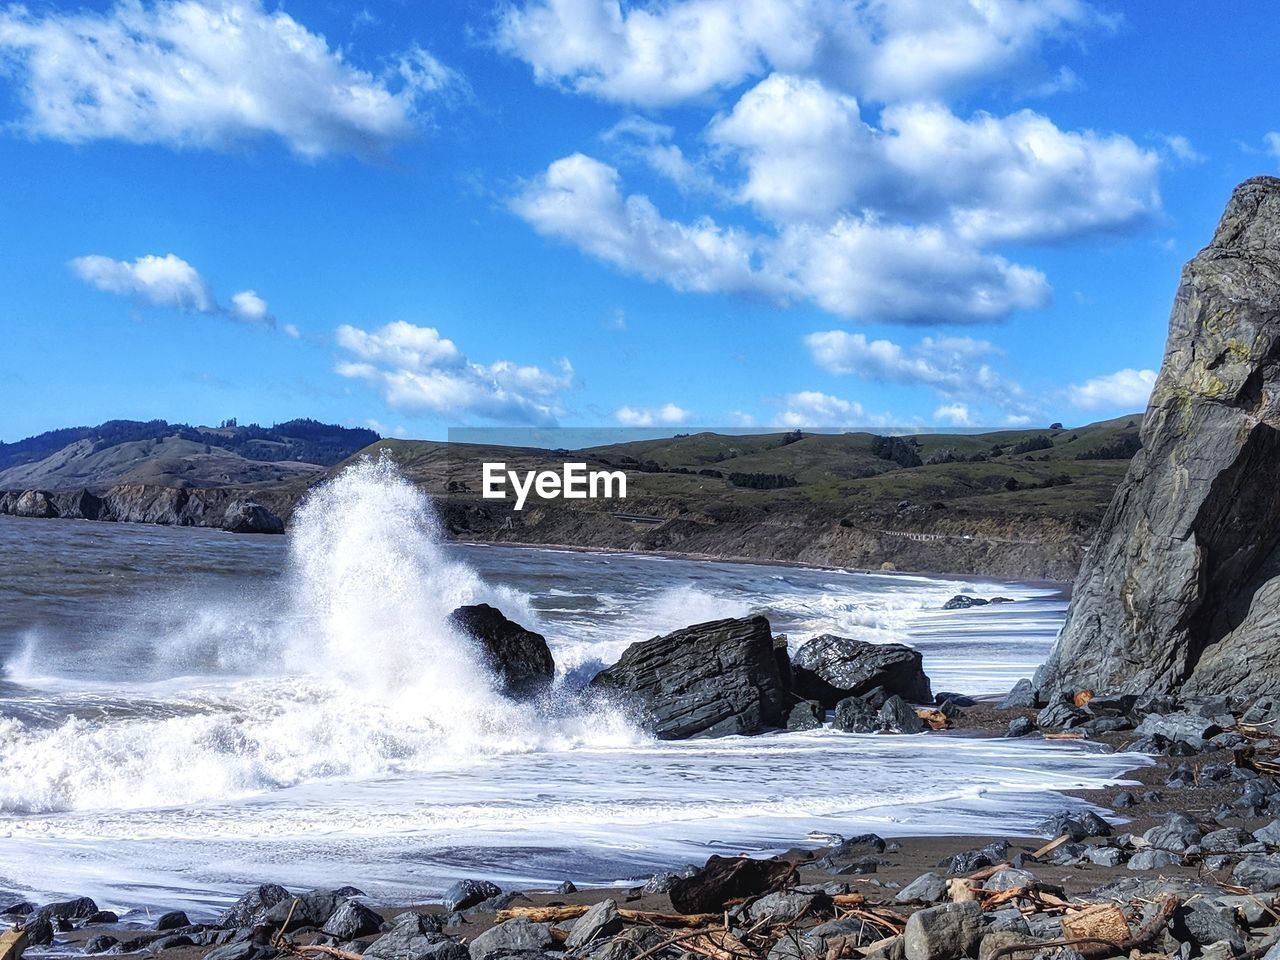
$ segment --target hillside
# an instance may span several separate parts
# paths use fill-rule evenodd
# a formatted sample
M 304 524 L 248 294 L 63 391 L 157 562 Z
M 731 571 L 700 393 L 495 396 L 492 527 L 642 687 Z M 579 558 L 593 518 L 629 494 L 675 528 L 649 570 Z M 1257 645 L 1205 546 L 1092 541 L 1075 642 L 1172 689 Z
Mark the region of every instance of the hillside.
M 266 485 L 315 476 L 379 438 L 373 430 L 343 428 L 310 420 L 295 420 L 269 427 L 238 425 L 233 421 L 217 427 L 195 427 L 158 420 L 142 421 L 115 420 L 93 427 L 79 427 L 53 431 L 12 443 L 0 444 L 0 490 L 35 489 L 58 491 L 87 488 L 100 489 L 120 484 L 205 487 Z
M 771 433 L 743 436 L 704 433 L 599 446 L 577 451 L 380 439 L 324 464 L 282 457 L 309 449 L 286 433 L 293 426 L 197 428 L 117 423 L 96 438 L 60 431 L 50 436 L 64 444 L 41 457 L 38 444 L 0 446 L 0 457 L 29 458 L 0 471 L 0 511 L 45 516 L 91 516 L 217 527 L 234 498 L 252 498 L 285 519 L 308 489 L 355 458 L 386 452 L 412 481 L 433 496 L 450 536 L 467 540 L 670 552 L 725 558 L 763 559 L 868 568 L 890 564 L 901 569 L 1059 579 L 1072 577 L 1138 445 L 1139 416 L 1073 428 L 889 437 L 865 433 Z M 566 460 L 585 461 L 590 469 L 624 470 L 628 478 L 627 500 L 540 500 L 534 495 L 520 513 L 507 502 L 481 498 L 482 463 L 503 461 L 512 471 L 559 469 Z M 103 495 L 101 504 L 67 495 L 21 500 L 23 490 L 73 491 L 87 488 Z M 365 434 L 301 421 L 311 437 L 328 437 L 328 443 Z M 159 435 L 128 437 L 130 430 Z

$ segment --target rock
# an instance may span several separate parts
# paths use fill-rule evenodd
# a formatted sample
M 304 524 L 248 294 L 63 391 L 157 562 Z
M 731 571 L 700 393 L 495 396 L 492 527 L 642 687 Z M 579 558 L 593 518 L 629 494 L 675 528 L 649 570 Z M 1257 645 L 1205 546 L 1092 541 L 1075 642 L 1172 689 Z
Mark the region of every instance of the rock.
M 951 960 L 970 955 L 978 943 L 982 930 L 982 912 L 977 901 L 964 901 L 921 909 L 911 915 L 907 922 L 904 933 L 904 949 L 906 960 Z
M 647 881 L 642 889 L 642 893 L 650 895 L 667 893 L 670 890 L 671 886 L 679 877 L 676 873 L 665 872 L 656 874 Z
M 80 897 L 69 900 L 50 903 L 40 908 L 38 912 L 41 915 L 51 919 L 82 920 L 98 912 L 98 907 L 92 899 L 87 897 Z
M 1273 820 L 1271 823 L 1253 832 L 1254 839 L 1263 843 L 1274 846 L 1280 846 L 1280 820 Z
M 1205 834 L 1198 843 L 1202 852 L 1223 854 L 1230 853 L 1263 852 L 1265 846 L 1256 840 L 1251 833 L 1238 827 L 1228 827 Z
M 1074 817 L 1066 813 L 1060 813 L 1036 826 L 1037 833 L 1046 838 L 1053 839 L 1063 835 L 1069 836 L 1071 841 L 1077 842 L 1084 839 L 1089 835 L 1083 824 Z
M 983 606 L 988 604 L 988 600 L 961 594 L 954 596 L 945 603 L 942 608 L 944 610 L 966 609 L 975 606 Z
M 581 917 L 576 921 L 565 943 L 565 948 L 571 951 L 578 950 L 597 940 L 615 935 L 623 929 L 623 922 L 618 912 L 616 901 L 610 899 L 605 899 L 595 904 Z
M 1241 725 L 1256 727 L 1269 733 L 1280 732 L 1280 697 L 1274 696 L 1263 696 L 1254 701 L 1242 714 L 1239 721 Z
M 27 901 L 17 901 L 0 910 L 0 914 L 8 916 L 25 916 L 35 912 L 37 908 L 35 905 Z
M 999 871 L 982 883 L 982 888 L 1000 891 L 1025 887 L 1035 883 L 1036 879 L 1033 874 L 1025 870 L 1009 867 Z
M 339 905 L 321 928 L 323 933 L 336 938 L 341 941 L 347 941 L 374 935 L 380 931 L 383 922 L 380 916 L 358 900 L 349 899 Z
M 566 880 L 558 885 L 553 892 L 564 895 L 572 894 L 578 892 L 578 889 L 572 881 Z
M 1089 861 L 1099 866 L 1108 867 L 1118 867 L 1123 861 L 1123 853 L 1118 848 L 1108 846 L 1104 847 L 1088 847 L 1085 854 Z
M 551 931 L 552 925 L 548 923 L 533 923 L 521 918 L 505 921 L 481 933 L 470 943 L 469 950 L 471 960 L 482 960 L 514 953 L 538 953 L 551 947 L 553 943 Z
M 1004 862 L 1008 858 L 1009 846 L 1006 840 L 996 840 L 983 847 L 950 856 L 942 860 L 938 865 L 952 875 L 970 873 L 989 866 Z
M 747 909 L 747 916 L 753 922 L 764 920 L 772 924 L 783 923 L 804 916 L 816 916 L 819 910 L 829 911 L 831 906 L 829 897 L 795 892 L 773 892 L 765 895 L 752 902 Z
M 719 912 L 729 900 L 759 896 L 778 887 L 793 876 L 791 865 L 775 860 L 762 860 L 745 857 L 727 858 L 713 855 L 703 868 L 689 877 L 679 878 L 673 882 L 668 892 L 674 909 L 683 914 L 708 913 Z
M 874 733 L 880 728 L 879 712 L 866 701 L 858 697 L 847 697 L 836 704 L 833 720 L 833 728 L 848 733 Z
M 149 945 L 150 952 L 161 952 L 165 950 L 180 947 L 185 947 L 194 946 L 195 942 L 189 935 L 183 934 L 175 934 L 155 939 Z
M 1085 811 L 1078 819 L 1088 837 L 1110 837 L 1113 832 L 1111 825 L 1103 818 L 1093 811 Z
M 1175 913 L 1172 926 L 1174 934 L 1179 940 L 1190 941 L 1202 947 L 1222 941 L 1229 941 L 1235 954 L 1243 952 L 1246 934 L 1233 911 L 1212 904 L 1202 899 L 1194 899 L 1180 907 Z
M 113 924 L 119 921 L 118 915 L 114 911 L 100 910 L 83 920 L 83 925 L 108 924 Z
M 461 911 L 473 907 L 487 899 L 500 895 L 503 891 L 495 884 L 487 880 L 463 879 L 454 883 L 443 895 L 442 902 L 447 911 Z
M 42 946 L 52 944 L 54 939 L 54 929 L 52 920 L 40 911 L 26 919 L 21 926 L 27 935 L 28 944 L 32 946 Z
M 1031 718 L 1023 716 L 1024 717 L 1017 717 L 1010 721 L 1005 736 L 1008 738 L 1019 738 L 1031 735 L 1036 729 L 1035 723 Z
M 825 718 L 825 712 L 822 707 L 817 701 L 805 700 L 794 705 L 787 714 L 785 726 L 788 731 L 798 731 L 821 728 Z
M 387 931 L 370 945 L 363 953 L 365 960 L 468 960 L 470 955 L 467 947 L 442 933 L 440 919 L 431 915 L 406 912 L 395 917 Z
M 278 955 L 277 949 L 269 945 L 251 940 L 240 940 L 217 948 L 206 954 L 203 960 L 271 960 Z M 382 958 L 382 960 L 390 960 L 390 958 Z
M 489 667 L 499 678 L 508 694 L 523 696 L 535 694 L 546 688 L 554 678 L 555 664 L 547 642 L 543 636 L 528 630 L 504 616 L 500 610 L 484 603 L 458 607 L 450 616 L 450 622 L 462 633 L 478 645 Z
M 154 923 L 153 929 L 157 931 L 163 931 L 172 930 L 177 928 L 189 926 L 190 922 L 185 912 L 178 910 L 168 912 L 161 915 Z
M 617 664 L 594 677 L 592 685 L 630 697 L 646 710 L 660 739 L 682 739 L 756 733 L 782 724 L 783 692 L 773 640 L 766 618 L 758 616 L 744 619 L 728 619 L 696 625 L 629 646 Z
M 916 734 L 925 731 L 925 725 L 916 712 L 901 696 L 893 695 L 888 698 L 878 712 L 879 727 L 881 731 L 898 734 Z
M 363 895 L 360 891 L 350 886 L 331 890 L 313 890 L 280 902 L 266 911 L 263 923 L 274 928 L 290 931 L 305 927 L 322 928 L 341 905 L 351 897 Z
M 1180 857 L 1175 854 L 1161 850 L 1149 849 L 1143 849 L 1133 854 L 1128 863 L 1128 869 L 1135 871 L 1140 871 L 1162 869 L 1166 867 L 1180 865 L 1182 861 Z
M 1172 741 L 1182 740 L 1194 743 L 1206 741 L 1221 732 L 1220 726 L 1196 714 L 1183 712 L 1165 715 L 1147 714 L 1135 730 L 1135 735 L 1140 737 L 1161 736 Z
M 872 833 L 865 833 L 841 840 L 832 847 L 831 856 L 840 857 L 848 856 L 862 850 L 872 850 L 878 853 L 883 853 L 887 848 L 887 843 L 882 836 Z
M 936 873 L 929 872 L 922 875 L 903 888 L 894 898 L 896 902 L 903 903 L 919 902 L 924 903 L 935 903 L 943 899 L 947 894 L 947 880 Z
M 283 534 L 286 527 L 280 517 L 261 504 L 252 500 L 238 499 L 231 502 L 225 510 L 222 526 L 224 530 L 234 533 Z
M 30 490 L 22 493 L 17 499 L 12 510 L 13 516 L 33 518 L 55 518 L 60 515 L 53 501 L 53 495 L 46 491 Z
M 1082 725 L 1091 719 L 1089 714 L 1069 702 L 1059 701 L 1048 705 L 1037 714 L 1036 723 L 1039 727 L 1046 729 L 1070 729 Z
M 1244 858 L 1234 869 L 1232 875 L 1233 882 L 1241 886 L 1248 887 L 1256 891 L 1271 890 L 1280 888 L 1280 854 L 1252 854 Z
M 992 929 L 982 936 L 978 951 L 978 960 L 990 960 L 1001 950 L 1007 947 L 1019 946 L 1033 942 L 1027 930 Z M 1032 951 L 1027 951 L 1027 955 L 1033 955 Z
M 117 938 L 109 935 L 98 935 L 89 939 L 85 944 L 84 950 L 86 954 L 102 954 L 107 952 L 120 942 Z
M 1037 698 L 1035 689 L 1030 679 L 1020 679 L 998 704 L 996 708 L 1002 710 L 1019 709 L 1032 709 L 1037 707 Z
M 1133 793 L 1129 791 L 1120 791 L 1112 800 L 1112 806 L 1117 809 L 1126 809 L 1134 807 L 1137 801 Z
M 1050 656 L 1046 674 L 1053 689 L 1160 694 L 1180 690 L 1190 696 L 1229 693 L 1241 697 L 1280 694 L 1280 646 L 1273 642 L 1280 625 L 1280 450 L 1280 363 L 1280 328 L 1275 307 L 1280 300 L 1280 179 L 1258 176 L 1237 186 L 1211 243 L 1185 266 L 1175 300 L 1164 358 L 1141 429 L 1142 445 L 1113 499 L 1076 580 L 1067 620 Z
M 816 700 L 828 709 L 844 698 L 864 694 L 880 686 L 890 695 L 895 694 L 910 702 L 931 703 L 933 698 L 928 679 L 922 668 L 922 656 L 918 651 L 900 644 L 876 644 L 830 635 L 821 635 L 810 640 L 800 647 L 792 661 L 793 687 L 799 696 Z
M 1200 842 L 1202 834 L 1195 822 L 1184 814 L 1172 813 L 1166 819 L 1164 824 L 1148 829 L 1142 836 L 1156 849 L 1181 853 L 1186 851 L 1191 846 Z
M 225 912 L 217 919 L 217 925 L 224 928 L 235 928 L 252 927 L 260 923 L 271 908 L 291 897 L 289 891 L 276 884 L 264 884 L 245 893 Z

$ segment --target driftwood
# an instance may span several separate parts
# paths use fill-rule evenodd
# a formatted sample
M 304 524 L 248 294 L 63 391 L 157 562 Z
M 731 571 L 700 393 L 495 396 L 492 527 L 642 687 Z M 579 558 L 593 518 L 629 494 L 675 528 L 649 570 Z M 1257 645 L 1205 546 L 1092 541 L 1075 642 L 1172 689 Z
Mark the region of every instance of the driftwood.
M 566 905 L 539 907 L 517 907 L 497 911 L 495 919 L 498 923 L 513 919 L 521 918 L 537 923 L 556 923 L 579 918 L 589 911 L 589 905 Z M 640 911 L 618 908 L 618 914 L 624 921 L 670 927 L 703 927 L 713 925 L 720 921 L 720 915 L 710 913 L 685 915 L 646 911 Z
M 306 958 L 307 957 L 323 956 L 335 958 L 335 960 L 362 960 L 361 955 L 356 953 L 323 944 L 297 945 L 289 943 L 282 948 L 282 952 Z
M 24 951 L 28 943 L 28 934 L 19 926 L 0 934 L 0 960 L 21 960 Z
M 1122 940 L 1112 940 L 1101 937 L 1084 937 L 1020 944 L 1012 944 L 1001 948 L 992 953 L 988 960 L 997 960 L 1020 953 L 1035 953 L 1042 950 L 1063 947 L 1077 947 L 1079 954 L 1088 959 L 1127 954 L 1131 951 L 1138 950 L 1157 936 L 1169 921 L 1180 903 L 1179 899 L 1171 894 L 1166 894 L 1157 899 L 1158 908 L 1150 919 L 1131 936 Z

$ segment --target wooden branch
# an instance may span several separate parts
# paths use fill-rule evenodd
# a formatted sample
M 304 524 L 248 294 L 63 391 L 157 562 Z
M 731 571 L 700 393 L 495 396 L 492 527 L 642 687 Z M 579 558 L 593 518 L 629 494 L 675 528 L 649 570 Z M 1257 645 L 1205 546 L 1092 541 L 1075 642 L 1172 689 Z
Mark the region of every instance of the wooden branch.
M 498 911 L 494 920 L 499 923 L 514 919 L 524 919 L 538 923 L 556 923 L 581 917 L 591 908 L 587 905 L 566 905 L 541 907 L 516 907 Z M 712 926 L 720 921 L 719 914 L 700 914 L 686 915 L 624 909 L 619 908 L 618 913 L 624 921 L 670 927 L 701 927 Z

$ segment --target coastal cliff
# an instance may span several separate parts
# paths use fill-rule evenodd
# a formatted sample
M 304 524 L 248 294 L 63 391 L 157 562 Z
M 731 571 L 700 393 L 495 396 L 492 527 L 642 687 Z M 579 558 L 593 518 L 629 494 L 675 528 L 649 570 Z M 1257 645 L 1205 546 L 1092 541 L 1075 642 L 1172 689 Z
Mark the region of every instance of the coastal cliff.
M 1040 679 L 1043 687 L 1060 692 L 1230 694 L 1241 697 L 1280 693 L 1280 648 L 1275 641 L 1280 625 L 1280 179 L 1260 176 L 1235 189 L 1211 243 L 1185 266 L 1175 299 L 1164 360 L 1142 428 L 1143 445 L 1113 499 L 1079 575 L 1065 628 Z

